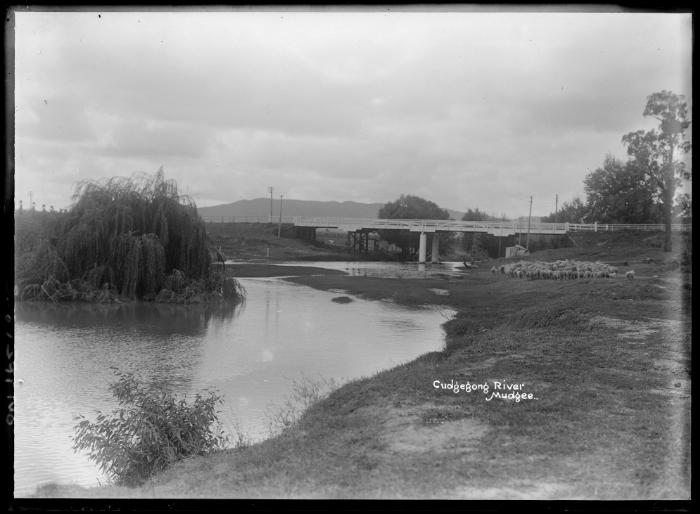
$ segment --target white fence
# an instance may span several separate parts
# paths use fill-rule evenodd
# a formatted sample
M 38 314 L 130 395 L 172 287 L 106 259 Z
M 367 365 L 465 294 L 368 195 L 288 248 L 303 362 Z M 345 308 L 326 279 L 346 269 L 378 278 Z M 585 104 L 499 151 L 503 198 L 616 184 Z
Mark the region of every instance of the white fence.
M 272 216 L 203 216 L 204 222 L 217 223 L 284 223 L 299 226 L 322 228 L 344 228 L 376 230 L 402 230 L 440 232 L 486 232 L 504 236 L 510 233 L 527 233 L 528 223 L 520 221 L 490 222 L 443 220 L 387 219 L 324 217 L 287 216 Z M 665 224 L 616 224 L 544 223 L 530 223 L 529 228 L 530 233 L 549 234 L 563 234 L 567 232 L 636 230 L 651 231 L 665 231 Z M 692 224 L 671 224 L 671 231 L 692 232 Z

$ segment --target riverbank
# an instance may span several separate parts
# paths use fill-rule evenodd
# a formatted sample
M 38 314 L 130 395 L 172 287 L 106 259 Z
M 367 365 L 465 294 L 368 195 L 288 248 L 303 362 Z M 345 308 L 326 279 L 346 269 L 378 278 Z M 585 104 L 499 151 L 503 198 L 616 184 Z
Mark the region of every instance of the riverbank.
M 690 313 L 692 274 L 666 270 L 668 264 L 642 263 L 643 253 L 632 263 L 636 278 L 592 279 L 571 281 L 519 280 L 491 274 L 489 265 L 451 276 L 411 280 L 350 277 L 325 270 L 285 279 L 319 289 L 344 290 L 346 295 L 407 305 L 447 305 L 459 311 L 455 318 L 445 323 L 446 348 L 374 376 L 350 382 L 308 410 L 298 424 L 277 437 L 255 445 L 180 462 L 140 489 L 56 487 L 42 487 L 37 496 L 182 498 L 213 497 L 290 498 L 681 499 L 690 498 Z M 479 385 L 479 390 L 447 389 L 448 384 Z M 499 398 L 494 392 L 527 398 Z M 360 328 L 362 320 L 349 320 Z

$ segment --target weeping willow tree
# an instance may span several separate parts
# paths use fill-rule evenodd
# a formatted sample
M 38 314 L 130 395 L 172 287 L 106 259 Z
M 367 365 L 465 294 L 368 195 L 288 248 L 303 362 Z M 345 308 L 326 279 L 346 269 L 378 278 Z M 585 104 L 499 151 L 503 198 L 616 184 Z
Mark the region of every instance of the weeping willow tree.
M 51 279 L 60 283 L 70 282 L 74 290 L 78 280 L 80 287 L 113 291 L 116 295 L 132 299 L 143 298 L 163 301 L 200 300 L 213 295 L 222 298 L 242 297 L 243 290 L 235 280 L 212 268 L 205 225 L 191 196 L 179 194 L 176 181 L 165 179 L 162 166 L 154 176 L 138 172 L 130 177 L 116 177 L 99 181 L 85 180 L 76 184 L 71 208 L 54 222 L 24 264 L 16 263 L 17 285 L 30 296 L 37 286 Z

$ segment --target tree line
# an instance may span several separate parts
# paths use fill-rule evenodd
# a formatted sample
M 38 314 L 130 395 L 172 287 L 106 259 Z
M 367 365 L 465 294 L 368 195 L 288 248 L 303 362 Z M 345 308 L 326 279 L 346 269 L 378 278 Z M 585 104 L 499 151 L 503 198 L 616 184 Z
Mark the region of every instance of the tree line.
M 692 223 L 692 197 L 686 192 L 676 197 L 676 191 L 692 178 L 692 171 L 680 157 L 691 151 L 691 144 L 685 133 L 691 124 L 685 96 L 666 91 L 649 95 L 643 116 L 652 117 L 659 121 L 659 127 L 648 131 L 640 130 L 623 135 L 622 142 L 627 148 L 628 160 L 624 162 L 610 154 L 606 155 L 602 165 L 584 178 L 585 199 L 577 194 L 558 211 L 542 218 L 542 222 L 557 222 L 623 224 L 665 224 L 664 251 L 671 252 L 671 223 Z
M 585 199 L 578 194 L 561 206 L 556 212 L 542 218 L 541 222 L 625 224 L 665 224 L 664 251 L 671 252 L 671 223 L 690 223 L 692 219 L 692 197 L 687 193 L 680 194 L 674 205 L 677 189 L 692 178 L 692 172 L 681 158 L 692 149 L 685 133 L 691 124 L 685 96 L 666 91 L 649 95 L 643 116 L 659 120 L 659 128 L 648 131 L 640 130 L 623 135 L 622 141 L 627 148 L 628 160 L 624 162 L 610 154 L 606 155 L 602 165 L 584 179 Z M 450 219 L 449 213 L 433 202 L 411 195 L 402 195 L 396 201 L 387 203 L 379 209 L 378 219 L 426 219 L 445 220 Z M 418 234 L 395 231 L 380 231 L 380 237 L 402 248 L 404 259 L 414 258 L 418 248 Z M 508 221 L 505 215 L 488 214 L 478 208 L 467 210 L 461 221 Z M 465 246 L 482 250 L 486 244 L 483 237 L 474 235 L 470 245 L 464 240 Z M 452 238 L 446 238 L 447 246 L 453 243 Z

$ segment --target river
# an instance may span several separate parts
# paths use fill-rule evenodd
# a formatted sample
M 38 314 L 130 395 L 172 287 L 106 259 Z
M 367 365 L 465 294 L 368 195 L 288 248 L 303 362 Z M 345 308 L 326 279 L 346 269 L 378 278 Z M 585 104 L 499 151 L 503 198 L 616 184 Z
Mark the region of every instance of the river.
M 443 347 L 445 337 L 440 325 L 454 313 L 449 309 L 410 309 L 387 302 L 372 302 L 359 299 L 343 304 L 330 301 L 342 292 L 323 292 L 279 279 L 240 279 L 247 292 L 247 302 L 236 306 L 178 306 L 144 303 L 105 306 L 73 303 L 45 304 L 17 303 L 15 321 L 15 496 L 29 495 L 38 486 L 49 482 L 95 486 L 106 479 L 85 455 L 73 453 L 71 439 L 74 416 L 80 413 L 92 419 L 96 410 L 109 412 L 117 406 L 107 387 L 114 379 L 109 366 L 132 372 L 147 383 L 160 383 L 175 393 L 192 393 L 210 386 L 225 394 L 221 418 L 230 433 L 236 424 L 254 440 L 262 440 L 267 434 L 262 416 L 271 405 L 281 405 L 294 381 L 300 381 L 302 374 L 314 380 L 333 379 L 339 383 L 373 374 Z

